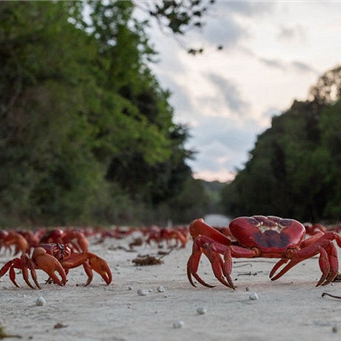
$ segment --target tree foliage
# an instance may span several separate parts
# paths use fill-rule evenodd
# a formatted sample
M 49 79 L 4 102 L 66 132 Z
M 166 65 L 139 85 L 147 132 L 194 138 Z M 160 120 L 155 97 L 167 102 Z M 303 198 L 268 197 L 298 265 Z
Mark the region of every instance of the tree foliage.
M 0 59 L 2 70 L 0 74 L 0 223 L 6 225 L 18 223 L 55 224 L 101 222 L 116 223 L 120 221 L 141 222 L 154 219 L 153 212 L 158 210 L 158 206 L 174 204 L 174 198 L 181 196 L 191 178 L 191 171 L 185 160 L 193 155 L 184 146 L 188 133 L 187 127 L 173 123 L 173 109 L 169 104 L 169 92 L 162 89 L 149 67 L 156 53 L 152 47 L 145 32 L 147 22 L 134 19 L 134 3 L 130 1 L 98 1 L 76 2 L 71 1 L 31 2 L 2 2 L 0 6 Z M 168 217 L 158 216 L 163 221 Z
M 216 0 L 156 0 L 152 1 L 144 0 L 133 0 L 135 6 L 147 13 L 151 18 L 155 19 L 159 27 L 166 35 L 170 35 L 176 39 L 180 36 L 182 36 L 194 29 L 201 29 L 205 24 L 204 18 L 206 17 L 210 8 L 215 4 Z M 195 55 L 203 53 L 204 49 L 201 47 L 187 47 L 188 54 Z M 220 50 L 223 48 L 220 44 L 216 49 Z M 185 45 L 178 40 L 183 47 Z
M 256 144 L 244 169 L 239 171 L 235 179 L 222 190 L 222 200 L 225 211 L 229 214 L 235 216 L 240 215 L 261 214 L 276 215 L 294 218 L 305 221 L 329 220 L 335 222 L 339 220 L 340 216 L 341 170 L 340 166 L 341 154 L 341 101 L 340 97 L 341 89 L 341 67 L 326 72 L 310 90 L 309 100 L 301 102 L 295 101 L 289 109 L 279 116 L 273 117 L 271 127 L 258 136 Z

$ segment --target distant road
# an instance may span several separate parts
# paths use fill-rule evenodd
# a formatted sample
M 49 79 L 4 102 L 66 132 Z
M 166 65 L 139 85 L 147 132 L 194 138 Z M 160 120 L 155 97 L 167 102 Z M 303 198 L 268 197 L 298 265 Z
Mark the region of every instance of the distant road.
M 219 227 L 228 226 L 231 220 L 230 218 L 224 215 L 218 214 L 207 214 L 209 215 L 205 215 L 204 218 L 205 222 L 209 225 Z

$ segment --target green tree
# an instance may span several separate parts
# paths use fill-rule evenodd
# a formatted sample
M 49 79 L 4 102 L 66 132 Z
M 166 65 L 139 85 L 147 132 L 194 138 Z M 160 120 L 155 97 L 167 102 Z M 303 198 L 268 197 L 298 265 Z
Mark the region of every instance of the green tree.
M 321 138 L 321 144 L 315 154 L 316 161 L 314 166 L 320 168 L 320 181 L 323 185 L 321 191 L 325 198 L 326 204 L 323 213 L 323 218 L 327 219 L 333 217 L 336 222 L 340 219 L 341 182 L 341 124 L 340 120 L 341 112 L 341 100 L 338 100 L 337 102 L 329 106 L 324 110 L 320 120 Z
M 84 34 L 68 22 L 68 3 L 21 2 L 17 4 L 9 3 L 1 3 L 1 62 L 4 72 L 1 73 L 1 116 L 0 154 L 2 159 L 0 194 L 0 203 L 7 215 L 33 221 L 50 215 L 59 216 L 61 220 L 81 215 L 79 211 L 86 212 L 86 208 L 91 204 L 91 196 L 85 196 L 85 188 L 90 192 L 97 187 L 95 174 L 98 167 L 87 147 L 92 144 L 93 129 L 81 113 L 86 106 L 86 93 L 89 89 L 80 85 L 85 84 L 90 85 L 93 80 L 83 69 L 91 63 L 92 49 L 84 39 Z M 75 199 L 79 200 L 79 207 L 74 207 Z

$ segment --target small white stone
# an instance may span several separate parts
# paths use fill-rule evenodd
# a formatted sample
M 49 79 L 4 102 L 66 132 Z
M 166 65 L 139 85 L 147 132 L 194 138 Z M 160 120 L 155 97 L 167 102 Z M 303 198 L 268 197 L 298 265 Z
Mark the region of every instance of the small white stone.
M 174 321 L 173 324 L 173 328 L 176 329 L 182 328 L 184 326 L 184 322 L 181 320 L 177 321 Z
M 250 294 L 249 297 L 250 300 L 258 300 L 259 298 L 259 297 L 257 293 L 254 292 Z
M 207 313 L 207 309 L 204 307 L 199 307 L 197 308 L 197 312 L 199 315 L 203 315 Z
M 141 296 L 146 296 L 149 292 L 149 290 L 147 289 L 138 289 L 137 294 Z
M 46 303 L 45 299 L 41 296 L 39 296 L 36 301 L 36 305 L 38 306 L 42 306 Z
M 165 288 L 162 286 L 158 286 L 157 289 L 158 292 L 165 292 Z

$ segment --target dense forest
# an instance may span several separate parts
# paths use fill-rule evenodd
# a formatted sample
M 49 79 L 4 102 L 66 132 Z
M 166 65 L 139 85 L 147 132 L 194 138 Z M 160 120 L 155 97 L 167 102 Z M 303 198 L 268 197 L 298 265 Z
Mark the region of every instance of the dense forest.
M 222 189 L 222 205 L 225 212 L 232 216 L 260 214 L 295 218 L 302 221 L 339 223 L 341 216 L 341 67 L 337 67 L 328 71 L 320 77 L 316 85 L 311 88 L 307 101 L 295 101 L 287 111 L 278 116 L 272 118 L 271 127 L 258 136 L 254 149 L 250 152 L 249 159 L 246 163 L 244 169 L 238 171 L 234 180 Z
M 162 88 L 151 71 L 150 64 L 155 61 L 156 52 L 147 35 L 148 20 L 137 20 L 134 16 L 134 9 L 143 2 L 109 0 L 105 1 L 40 1 L 0 2 L 0 13 L 0 226 L 18 225 L 153 223 L 164 223 L 170 218 L 177 222 L 187 222 L 204 212 L 209 201 L 202 182 L 194 179 L 186 161 L 195 155 L 184 147 L 189 134 L 188 127 L 173 122 L 173 109 L 169 103 L 170 92 Z M 153 3 L 145 2 L 147 14 L 174 34 L 184 34 L 188 27 L 201 25 L 201 18 L 206 9 L 204 0 L 181 3 L 158 1 Z

